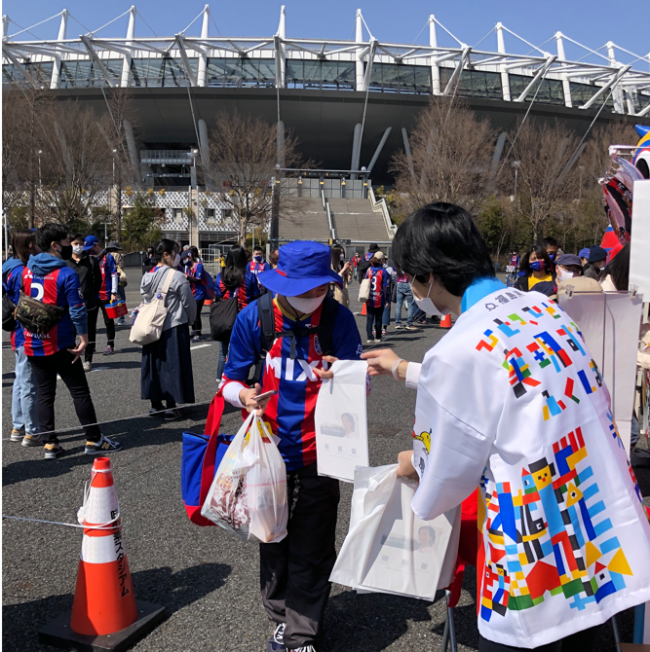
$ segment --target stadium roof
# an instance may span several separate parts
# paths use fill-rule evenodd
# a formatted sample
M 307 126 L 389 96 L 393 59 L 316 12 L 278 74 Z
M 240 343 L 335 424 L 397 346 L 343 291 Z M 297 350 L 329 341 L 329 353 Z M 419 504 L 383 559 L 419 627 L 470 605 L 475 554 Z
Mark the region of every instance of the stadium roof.
M 278 31 L 274 36 L 260 38 L 210 37 L 210 12 L 208 4 L 186 29 L 168 37 L 136 36 L 136 19 L 139 15 L 135 6 L 105 25 L 75 38 L 68 38 L 70 13 L 66 10 L 36 25 L 60 18 L 58 37 L 52 40 L 17 40 L 30 32 L 33 26 L 9 35 L 10 17 L 3 16 L 3 85 L 25 83 L 49 89 L 107 87 L 173 87 L 288 88 L 391 93 L 477 97 L 520 103 L 536 102 L 580 109 L 605 108 L 613 112 L 641 117 L 650 114 L 650 55 L 640 56 L 610 42 L 595 51 L 558 32 L 540 46 L 533 45 L 500 23 L 474 47 L 461 42 L 431 15 L 428 20 L 429 43 L 425 45 L 381 42 L 374 38 L 357 9 L 355 40 L 294 39 L 286 36 L 285 10 L 282 6 Z M 103 38 L 99 33 L 111 23 L 129 16 L 125 38 Z M 565 57 L 565 44 L 585 54 L 574 62 Z M 187 36 L 188 28 L 201 19 L 201 36 Z M 513 46 L 525 48 L 526 54 L 506 50 L 506 37 Z M 496 38 L 496 50 L 486 49 L 489 37 Z M 452 46 L 438 45 L 439 36 Z

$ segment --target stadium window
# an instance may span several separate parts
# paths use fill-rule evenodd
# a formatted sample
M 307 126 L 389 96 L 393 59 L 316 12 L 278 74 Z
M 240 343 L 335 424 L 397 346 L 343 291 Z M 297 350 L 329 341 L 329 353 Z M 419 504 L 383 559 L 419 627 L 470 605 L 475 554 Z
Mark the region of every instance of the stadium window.
M 323 61 L 315 59 L 287 59 L 286 82 L 288 88 L 301 88 L 335 90 L 355 90 L 355 63 L 347 61 Z
M 207 70 L 207 85 L 213 87 L 273 87 L 275 83 L 275 59 L 237 58 L 209 58 Z
M 502 90 L 501 77 L 499 73 L 465 69 L 462 71 L 456 92 L 460 97 L 482 97 L 492 99 L 502 99 L 503 95 Z M 444 89 L 453 75 L 454 69 L 446 67 L 440 67 L 440 77 L 441 89 Z
M 51 79 L 53 67 L 53 62 L 28 62 L 24 64 L 25 67 L 40 84 L 49 86 Z M 16 66 L 12 64 L 3 64 L 3 85 L 8 85 L 18 83 L 23 83 L 26 81 L 21 70 Z
M 564 105 L 565 101 L 562 83 L 560 80 L 546 79 L 536 82 L 539 86 L 539 91 L 537 85 L 533 86 L 526 97 L 525 101 L 531 102 L 537 93 L 535 101 L 547 104 Z M 531 82 L 533 77 L 511 74 L 509 75 L 511 95 L 513 100 L 519 97 Z
M 162 87 L 176 87 L 189 85 L 189 81 L 185 67 L 182 60 L 165 57 L 162 61 L 163 65 L 162 74 Z M 189 58 L 190 68 L 194 76 L 196 75 L 197 63 L 197 58 Z
M 594 85 L 570 82 L 570 89 L 573 107 L 578 107 L 585 104 L 590 99 L 602 88 Z M 606 91 L 595 103 L 593 108 L 599 108 L 605 99 L 607 97 L 606 107 L 614 111 L 614 101 L 610 94 L 608 99 L 609 91 Z
M 424 93 L 430 93 L 431 89 L 430 67 L 426 66 L 417 66 L 405 64 L 396 64 L 374 63 L 372 69 L 370 84 L 370 90 L 384 92 L 417 94 Z

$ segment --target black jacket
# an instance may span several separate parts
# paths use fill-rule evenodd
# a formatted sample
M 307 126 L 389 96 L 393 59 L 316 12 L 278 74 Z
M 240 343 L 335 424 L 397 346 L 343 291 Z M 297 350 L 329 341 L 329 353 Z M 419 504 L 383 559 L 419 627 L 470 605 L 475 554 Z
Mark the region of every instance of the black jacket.
M 91 310 L 97 308 L 98 304 L 98 295 L 101 284 L 101 273 L 98 260 L 84 252 L 78 262 L 73 258 L 66 261 L 67 265 L 76 271 L 79 277 L 81 289 L 87 310 Z

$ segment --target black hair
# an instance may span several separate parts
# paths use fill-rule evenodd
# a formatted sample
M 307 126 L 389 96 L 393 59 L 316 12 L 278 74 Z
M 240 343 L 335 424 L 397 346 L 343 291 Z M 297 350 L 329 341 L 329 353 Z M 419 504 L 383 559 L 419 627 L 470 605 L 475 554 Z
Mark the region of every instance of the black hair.
M 70 242 L 72 242 L 76 240 L 80 240 L 85 243 L 85 239 L 83 235 L 79 233 L 76 234 L 70 238 Z
M 429 535 L 430 539 L 434 539 L 435 537 L 435 532 L 432 527 L 428 526 L 421 526 L 418 531 L 418 533 L 425 529 Z
M 558 243 L 557 239 L 551 236 L 546 236 L 542 241 L 542 245 L 545 249 L 549 246 L 556 247 L 558 247 Z
M 192 253 L 194 260 L 197 260 L 197 262 L 200 258 L 200 256 L 198 248 L 195 246 L 190 246 L 189 249 Z
M 67 227 L 61 224 L 55 223 L 48 223 L 38 229 L 36 233 L 36 241 L 39 247 L 43 252 L 47 252 L 50 250 L 52 242 L 59 242 L 67 238 L 69 233 Z
M 606 268 L 604 274 L 611 276 L 614 285 L 618 291 L 627 291 L 629 284 L 630 250 L 630 242 L 627 242 L 618 253 L 609 263 Z
M 222 274 L 222 279 L 226 288 L 232 291 L 241 286 L 245 276 L 248 258 L 246 249 L 238 245 L 234 245 L 229 251 L 226 258 L 224 270 Z
M 536 244 L 525 253 L 520 262 L 520 270 L 526 273 L 527 276 L 531 276 L 533 271 L 530 267 L 529 258 L 534 251 L 538 260 L 543 259 L 545 263 L 545 271 L 550 274 L 553 274 L 554 268 L 553 263 L 543 245 Z
M 340 244 L 336 244 L 331 247 L 331 265 L 333 269 L 338 273 L 344 265 L 341 263 L 340 256 L 342 252 L 345 256 L 345 250 Z
M 27 229 L 16 229 L 11 231 L 11 243 L 14 257 L 20 259 L 23 264 L 27 263 L 30 255 L 35 253 L 34 246 L 36 243 L 36 235 L 34 232 Z
M 343 419 L 343 417 L 347 417 L 352 425 L 352 430 L 354 433 L 355 427 L 355 421 L 351 414 L 349 413 L 344 413 L 341 415 L 341 419 Z
M 178 242 L 169 239 L 163 238 L 155 245 L 154 250 L 154 254 L 156 262 L 159 263 L 163 260 L 163 254 L 173 254 L 174 250 L 179 250 L 180 246 Z
M 255 246 L 253 250 L 253 253 L 257 251 L 259 251 L 263 253 L 263 250 L 261 246 Z
M 423 207 L 411 214 L 400 226 L 393 240 L 391 254 L 399 269 L 414 276 L 421 283 L 427 283 L 431 273 L 438 279 L 448 292 L 455 296 L 461 296 L 475 279 L 495 276 L 494 268 L 488 249 L 471 216 L 465 209 L 449 203 L 437 202 Z

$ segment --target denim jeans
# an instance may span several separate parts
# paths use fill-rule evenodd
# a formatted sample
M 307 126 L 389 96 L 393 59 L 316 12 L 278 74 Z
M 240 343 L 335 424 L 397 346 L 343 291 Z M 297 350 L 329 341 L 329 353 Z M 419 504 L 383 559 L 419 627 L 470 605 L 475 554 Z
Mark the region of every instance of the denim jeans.
M 218 363 L 216 379 L 220 381 L 222 377 L 226 362 L 227 354 L 229 346 L 229 343 L 220 342 Z
M 31 367 L 23 347 L 18 347 L 15 351 L 15 381 L 13 386 L 12 403 L 12 411 L 13 429 L 26 432 L 26 434 L 37 434 L 39 430 L 37 395 L 37 384 Z
M 409 283 L 405 282 L 401 282 L 397 284 L 397 295 L 395 319 L 396 325 L 401 325 L 401 312 L 404 301 L 406 300 L 407 310 L 407 325 L 411 326 L 413 322 L 415 304 Z
M 388 299 L 383 311 L 382 320 L 382 327 L 387 328 L 390 324 L 391 303 L 390 299 Z

